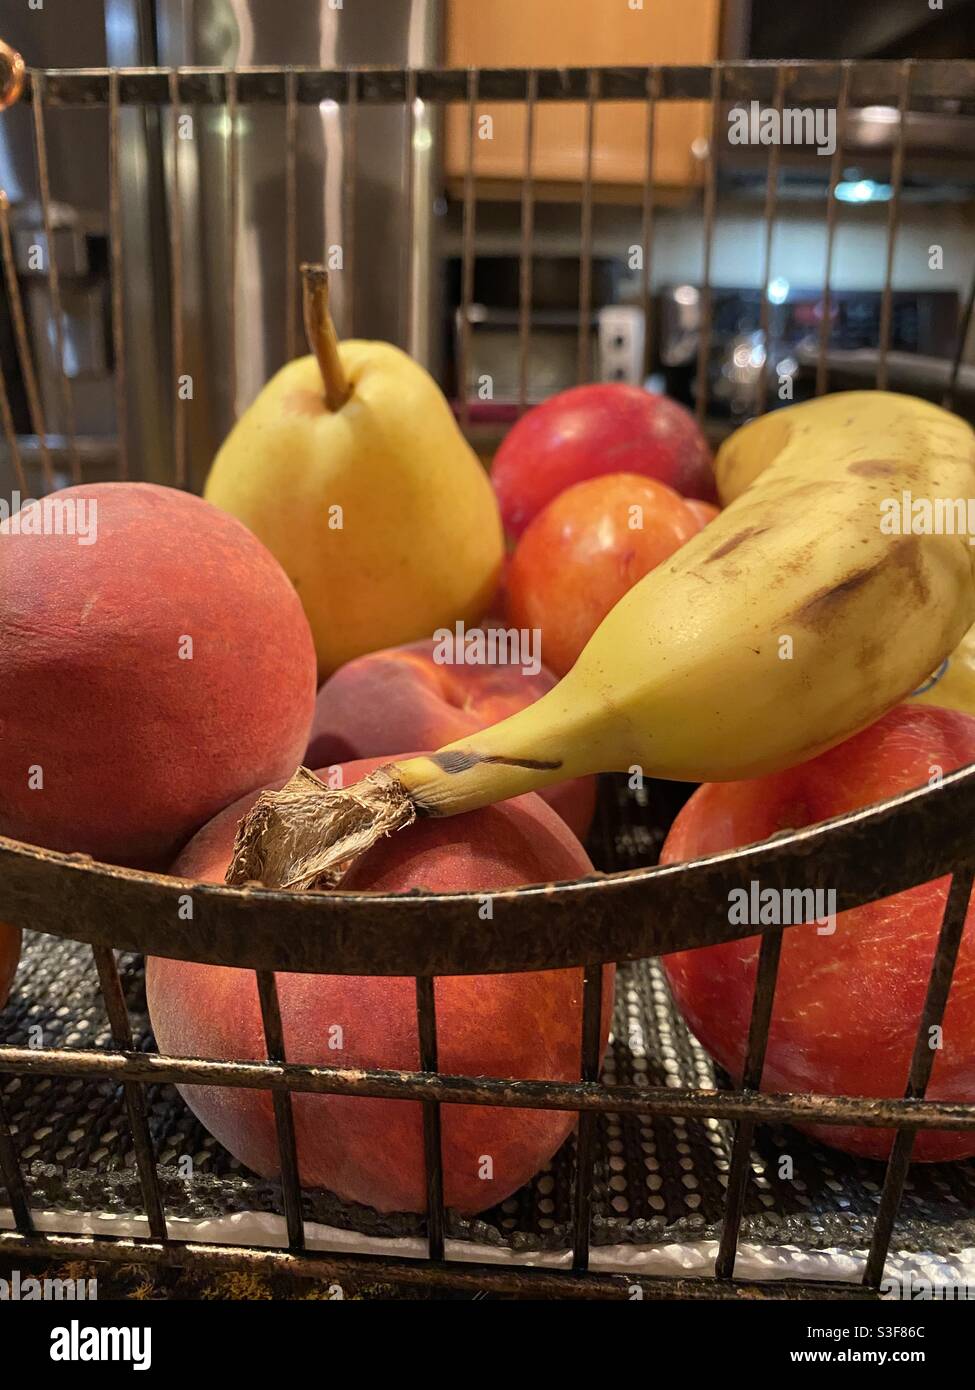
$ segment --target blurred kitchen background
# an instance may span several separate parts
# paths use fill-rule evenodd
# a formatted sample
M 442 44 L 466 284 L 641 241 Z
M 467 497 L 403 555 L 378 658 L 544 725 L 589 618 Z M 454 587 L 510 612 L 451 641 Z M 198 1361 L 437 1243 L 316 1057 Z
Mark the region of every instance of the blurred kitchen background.
M 181 247 L 177 316 L 194 393 L 187 442 L 190 480 L 198 486 L 229 424 L 283 361 L 302 348 L 296 267 L 288 264 L 286 154 L 289 138 L 295 149 L 294 241 L 301 259 L 332 257 L 335 313 L 340 332 L 395 340 L 431 367 L 454 399 L 476 444 L 486 456 L 522 405 L 519 330 L 526 116 L 523 105 L 477 105 L 472 175 L 467 176 L 467 109 L 358 105 L 353 126 L 346 106 L 299 104 L 291 132 L 282 105 L 241 104 L 236 121 L 237 199 L 230 200 L 231 118 L 225 106 L 190 107 L 192 138 L 178 141 L 179 200 L 172 203 L 174 130 L 167 109 L 124 106 L 120 115 L 126 415 L 131 475 L 170 481 L 173 450 L 173 254 Z M 829 0 L 793 5 L 761 0 L 388 0 L 47 0 L 36 10 L 22 0 L 0 0 L 0 34 L 32 67 L 235 66 L 544 67 L 713 63 L 716 59 L 975 58 L 975 1 Z M 595 108 L 590 361 L 594 377 L 647 383 L 694 405 L 703 253 L 702 210 L 710 124 L 705 103 L 658 104 L 652 181 L 653 249 L 649 297 L 637 256 L 648 207 L 646 104 L 599 102 Z M 16 269 L 37 369 L 41 411 L 60 479 L 72 436 L 89 477 L 116 471 L 116 431 L 109 239 L 109 126 L 106 108 L 49 107 L 44 120 L 69 393 L 61 387 L 46 258 L 31 254 L 44 240 L 32 115 L 26 102 L 0 116 L 0 184 L 11 199 Z M 768 282 L 763 286 L 767 148 L 731 145 L 722 119 L 711 279 L 715 291 L 707 426 L 717 436 L 754 408 L 756 382 L 765 371 L 793 376 L 796 399 L 812 392 L 817 367 L 831 161 L 809 149 L 783 148 Z M 930 104 L 909 116 L 893 277 L 890 385 L 941 397 L 975 269 L 975 113 L 955 103 Z M 586 134 L 584 104 L 537 107 L 532 174 L 533 259 L 527 400 L 538 400 L 577 381 Z M 850 109 L 837 188 L 830 340 L 830 386 L 873 383 L 898 110 L 886 105 Z M 0 309 L 0 356 L 24 457 L 32 470 L 38 446 L 4 286 Z M 956 405 L 975 416 L 975 335 L 969 334 Z M 467 323 L 462 309 L 465 202 L 475 252 Z M 763 293 L 768 297 L 768 344 L 760 331 Z M 235 263 L 234 311 L 228 312 L 228 273 Z M 931 268 L 931 245 L 942 246 L 941 268 Z

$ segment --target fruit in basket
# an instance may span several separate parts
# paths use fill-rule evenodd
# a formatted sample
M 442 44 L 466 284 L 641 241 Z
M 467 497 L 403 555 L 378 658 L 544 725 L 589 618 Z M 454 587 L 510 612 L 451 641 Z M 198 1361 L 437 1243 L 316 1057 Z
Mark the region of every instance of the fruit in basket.
M 325 274 L 320 268 L 304 267 L 308 339 L 314 354 L 289 363 L 270 381 L 235 426 L 214 459 L 204 496 L 245 523 L 277 557 L 299 593 L 314 635 L 321 678 L 360 654 L 428 636 L 439 627 L 459 620 L 474 623 L 484 614 L 498 584 L 504 543 L 497 505 L 486 472 L 461 434 L 445 398 L 426 371 L 390 343 L 336 340 L 328 313 Z
M 684 503 L 697 519 L 699 530 L 703 528 L 720 515 L 720 509 L 711 503 L 691 498 L 687 498 Z
M 20 957 L 21 933 L 19 929 L 0 922 L 0 1010 L 4 1007 L 8 997 Z
M 562 492 L 577 483 L 609 473 L 631 473 L 658 480 L 685 496 L 711 500 L 716 496 L 711 451 L 701 430 L 691 413 L 676 401 L 629 384 L 611 383 L 573 387 L 528 411 L 507 434 L 495 457 L 491 474 L 508 534 L 517 539 L 535 516 Z
M 953 709 L 975 715 L 975 626 L 965 634 L 957 647 L 919 687 L 911 696 L 911 701 Z
M 367 892 L 492 890 L 592 872 L 585 852 L 560 819 L 533 795 L 445 823 L 418 824 L 410 837 L 377 844 L 356 866 L 344 889 Z M 439 978 L 435 981 L 439 1067 L 443 1074 L 577 1080 L 580 1064 L 581 970 Z M 327 1188 L 345 1199 L 387 1210 L 423 1211 L 426 1205 L 421 1108 L 417 1102 L 296 1093 L 293 1103 L 300 1175 L 304 1186 Z M 287 1058 L 292 1062 L 350 1068 L 419 1069 L 415 983 L 412 978 L 276 975 Z M 544 1165 L 572 1131 L 576 1118 L 568 1113 L 448 1104 L 442 1110 L 445 1202 L 461 1211 L 481 1211 L 518 1189 Z M 147 997 L 155 1037 L 162 1053 L 223 1059 L 262 1059 L 266 1056 L 254 972 L 154 958 L 147 962 Z M 266 1092 L 193 1086 L 180 1089 L 201 1122 L 242 1162 L 265 1177 L 278 1174 L 272 1098 Z M 231 855 L 237 822 L 253 797 L 229 809 L 201 831 L 174 866 L 173 873 L 197 881 L 221 881 Z M 382 761 L 376 758 L 347 764 L 343 770 L 349 784 Z M 614 972 L 606 969 L 603 1046 L 608 1035 Z M 476 898 L 472 906 L 472 932 L 481 929 Z
M 974 551 L 964 535 L 889 534 L 881 527 L 882 501 L 908 487 L 920 496 L 967 497 L 975 487 L 975 435 L 967 424 L 930 403 L 890 393 L 853 391 L 790 407 L 745 426 L 722 447 L 717 460 L 719 487 L 733 499 L 719 517 L 637 584 L 606 617 L 568 675 L 530 708 L 436 752 L 378 770 L 352 809 L 342 791 L 325 793 L 313 816 L 262 797 L 241 836 L 231 873 L 234 880 L 325 882 L 349 852 L 348 827 L 354 823 L 356 849 L 411 822 L 415 815 L 449 816 L 591 772 L 641 768 L 645 776 L 687 781 L 728 781 L 771 773 L 807 760 L 873 722 L 914 690 L 956 645 L 975 620 Z M 310 855 L 301 871 L 294 870 L 303 851 Z
M 791 925 L 784 934 L 762 1086 L 767 1091 L 879 1097 L 903 1096 L 948 890 L 947 877 L 835 916 L 835 923 Z M 929 783 L 935 766 L 947 773 L 975 761 L 975 718 L 954 711 L 903 705 L 845 743 L 792 770 L 752 781 L 701 786 L 679 813 L 664 846 L 660 861 L 673 864 L 714 854 L 834 817 Z M 690 1028 L 721 1065 L 739 1081 L 746 1048 L 759 945 L 757 936 L 669 956 L 664 961 L 672 990 Z M 975 909 L 970 907 L 927 1094 L 931 1100 L 975 1101 Z M 848 1126 L 802 1125 L 815 1138 L 859 1155 L 882 1159 L 890 1151 L 890 1130 Z M 914 1158 L 935 1161 L 975 1156 L 975 1133 L 921 1130 L 916 1138 Z
M 512 634 L 501 626 L 486 625 L 483 629 L 467 630 L 459 642 L 454 633 L 360 657 L 340 668 L 320 689 L 305 765 L 314 768 L 375 755 L 391 756 L 404 747 L 430 749 L 480 729 L 532 703 L 555 685 L 555 679 L 544 666 L 535 671 L 531 659 L 538 655 L 531 643 L 518 653 L 524 661 L 508 660 L 515 654 L 501 639 Z M 543 790 L 543 796 L 581 840 L 587 835 L 595 805 L 595 778 L 579 778 Z M 489 664 L 467 664 L 465 654 L 478 657 L 477 641 L 483 642 L 485 655 L 497 658 Z
M 637 582 L 699 532 L 700 524 L 679 494 L 665 484 L 633 474 L 613 472 L 578 484 L 564 491 L 537 514 L 520 539 L 511 562 L 507 580 L 508 610 L 515 627 L 542 633 L 542 650 L 547 664 L 558 676 L 568 672 L 605 616 Z
M 135 483 L 107 483 L 67 489 L 28 506 L 0 526 L 0 833 L 56 850 L 85 852 L 100 860 L 143 867 L 164 866 L 198 827 L 242 793 L 292 770 L 306 745 L 315 699 L 315 662 L 311 636 L 299 602 L 275 559 L 240 523 L 198 498 L 167 487 Z

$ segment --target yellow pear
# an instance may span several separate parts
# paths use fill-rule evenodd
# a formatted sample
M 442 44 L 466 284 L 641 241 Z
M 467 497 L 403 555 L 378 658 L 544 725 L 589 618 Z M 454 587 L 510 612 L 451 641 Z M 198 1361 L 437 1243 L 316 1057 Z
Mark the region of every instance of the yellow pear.
M 291 362 L 275 375 L 235 425 L 214 460 L 203 495 L 242 521 L 274 553 L 300 595 L 314 636 L 320 678 L 362 653 L 418 639 L 459 620 L 473 624 L 483 615 L 497 588 L 503 556 L 503 537 L 498 507 L 487 474 L 461 433 L 446 400 L 429 374 L 398 348 L 382 342 L 337 341 L 328 309 L 326 272 L 319 266 L 303 266 L 306 331 L 314 354 Z

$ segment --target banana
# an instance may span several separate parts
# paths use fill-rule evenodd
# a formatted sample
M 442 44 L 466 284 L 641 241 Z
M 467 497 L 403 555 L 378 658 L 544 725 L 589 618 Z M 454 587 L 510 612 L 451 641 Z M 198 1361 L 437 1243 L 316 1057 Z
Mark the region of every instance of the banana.
M 975 716 L 975 626 L 967 632 L 958 646 L 912 695 L 909 703 L 932 704 Z
M 639 768 L 645 776 L 692 781 L 736 780 L 766 774 L 804 761 L 865 727 L 917 688 L 975 623 L 975 551 L 965 535 L 891 533 L 885 512 L 906 493 L 925 500 L 975 498 L 975 436 L 967 424 L 938 407 L 904 395 L 855 391 L 788 407 L 743 426 L 720 448 L 716 462 L 718 488 L 726 509 L 709 526 L 635 586 L 606 617 L 567 676 L 541 700 L 510 718 L 431 754 L 390 765 L 382 777 L 383 834 L 417 814 L 449 816 L 592 772 Z M 260 874 L 251 855 L 246 873 Z
M 647 776 L 693 781 L 735 780 L 760 775 L 806 760 L 864 727 L 912 692 L 955 646 L 975 618 L 975 552 L 964 535 L 885 535 L 880 504 L 884 499 L 975 497 L 975 436 L 968 425 L 939 408 L 908 396 L 856 391 L 786 408 L 740 428 L 719 450 L 715 470 L 724 513 L 638 584 L 609 613 L 570 672 L 550 693 L 524 711 L 431 756 L 396 765 L 395 772 L 419 808 L 431 814 L 452 814 L 593 771 L 640 767 Z

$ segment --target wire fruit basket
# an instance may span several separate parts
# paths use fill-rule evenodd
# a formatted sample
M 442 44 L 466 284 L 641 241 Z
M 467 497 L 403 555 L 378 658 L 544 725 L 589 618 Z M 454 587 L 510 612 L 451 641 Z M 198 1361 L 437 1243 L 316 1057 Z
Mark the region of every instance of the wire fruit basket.
M 975 1130 L 975 1105 L 925 1099 L 934 1057 L 927 1039 L 944 1015 L 975 871 L 975 769 L 962 769 L 937 788 L 917 791 L 837 820 L 696 864 L 629 868 L 604 878 L 497 892 L 490 921 L 477 921 L 477 894 L 401 897 L 234 889 L 117 868 L 0 839 L 0 918 L 14 925 L 91 948 L 111 1033 L 106 1047 L 0 1045 L 0 1076 L 66 1087 L 78 1079 L 122 1088 L 145 1233 L 126 1236 L 59 1233 L 56 1224 L 40 1224 L 7 1086 L 0 1087 L 0 1171 L 14 1229 L 0 1232 L 0 1256 L 284 1271 L 352 1283 L 367 1279 L 453 1290 L 550 1297 L 872 1297 L 880 1290 L 919 1130 Z M 468 169 L 463 188 L 462 304 L 458 378 L 465 383 L 477 229 L 474 145 L 476 110 L 485 102 L 521 103 L 528 112 L 522 206 L 521 397 L 525 405 L 532 255 L 532 114 L 539 103 L 580 101 L 586 109 L 587 153 L 581 195 L 580 376 L 590 374 L 587 323 L 592 306 L 594 155 L 600 101 L 628 102 L 648 127 L 648 165 L 642 198 L 644 306 L 651 307 L 654 224 L 653 120 L 660 102 L 708 102 L 712 136 L 700 197 L 704 244 L 696 404 L 701 417 L 707 409 L 712 249 L 717 218 L 719 121 L 727 100 L 835 102 L 840 132 L 850 103 L 893 103 L 897 109 L 876 384 L 885 385 L 893 311 L 892 273 L 904 170 L 906 118 L 917 102 L 975 105 L 975 65 L 963 63 L 746 64 L 709 67 L 548 71 L 256 70 L 25 71 L 9 60 L 5 101 L 30 104 L 47 246 L 55 247 L 44 125 L 51 106 L 103 109 L 108 123 L 113 327 L 119 446 L 116 476 L 129 477 L 124 371 L 127 350 L 121 268 L 126 253 L 120 221 L 120 114 L 131 106 L 162 111 L 174 130 L 180 110 L 200 106 L 225 107 L 230 125 L 228 175 L 233 185 L 239 111 L 254 102 L 281 107 L 289 264 L 298 266 L 294 117 L 304 104 L 338 103 L 353 151 L 357 113 L 364 104 L 460 104 L 467 112 Z M 902 1099 L 763 1093 L 761 1086 L 784 927 L 763 930 L 743 1077 L 739 1088 L 604 1083 L 600 1070 L 600 1002 L 604 967 L 759 934 L 728 921 L 729 892 L 753 878 L 779 890 L 796 883 L 835 890 L 838 911 L 845 911 L 943 876 L 952 880 Z M 809 1121 L 897 1130 L 865 1232 L 868 1254 L 855 1282 L 734 1278 L 757 1126 Z M 590 1269 L 598 1121 L 611 1116 L 722 1122 L 733 1136 L 713 1273 L 681 1278 Z M 441 1145 L 441 1107 L 453 1104 L 578 1111 L 571 1177 L 571 1249 L 561 1267 L 487 1263 L 449 1250 Z M 422 1107 L 427 1199 L 425 1258 L 310 1249 L 296 1147 L 292 1098 L 303 1093 L 416 1101 Z M 147 1099 L 149 1087 L 180 1083 L 258 1089 L 273 1096 L 286 1240 L 279 1246 L 185 1239 L 167 1211 Z M 584 971 L 578 1081 L 562 1082 L 447 1075 L 438 1072 L 436 977 L 570 968 Z M 116 952 L 137 952 L 255 971 L 266 1047 L 264 1062 L 174 1058 L 134 1045 L 130 1002 Z M 297 1064 L 286 1058 L 275 972 L 413 977 L 420 1067 L 411 1073 Z M 55 479 L 11 246 L 10 208 L 0 199 L 0 239 L 20 365 L 46 486 Z M 181 288 L 180 167 L 169 159 L 173 401 L 186 347 Z M 171 483 L 188 486 L 187 434 L 189 405 L 175 414 Z M 4 384 L 0 403 L 10 468 L 26 491 L 23 459 Z M 826 389 L 831 255 L 827 251 L 817 393 Z M 779 152 L 771 149 L 768 171 L 764 279 L 767 285 Z M 832 248 L 843 138 L 832 161 L 823 236 Z M 67 409 L 68 430 L 58 449 L 77 481 L 80 464 Z M 56 325 L 61 321 L 58 266 L 52 253 L 46 272 Z M 413 140 L 407 140 L 406 188 L 412 188 Z M 295 303 L 283 306 L 293 342 Z M 191 921 L 179 910 L 187 892 L 193 901 Z

